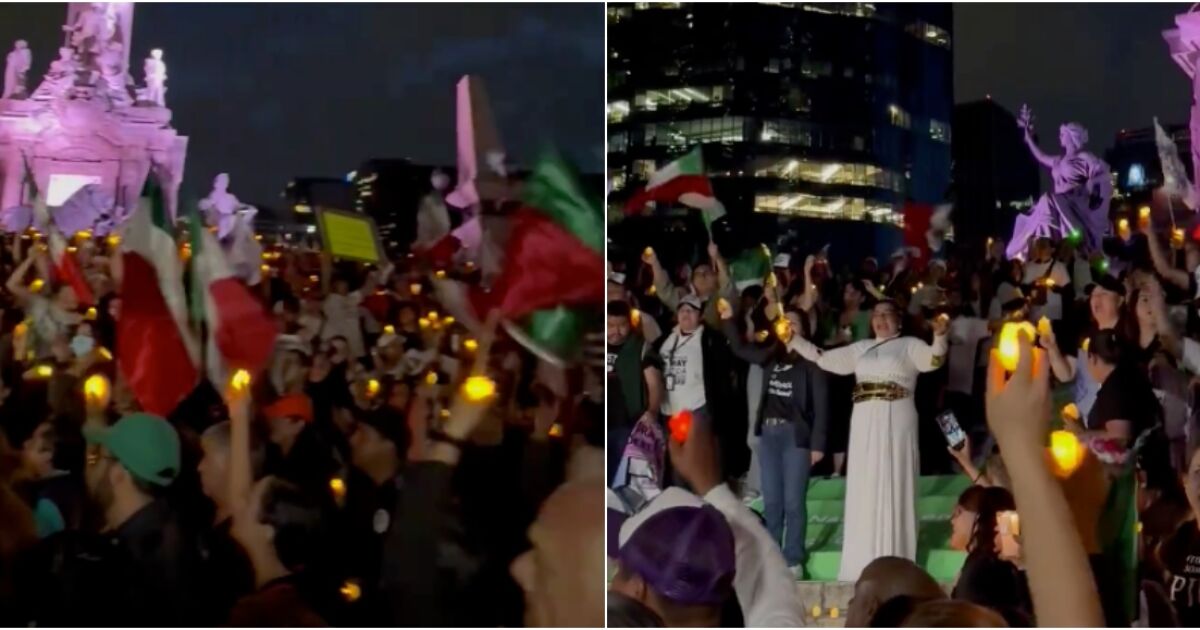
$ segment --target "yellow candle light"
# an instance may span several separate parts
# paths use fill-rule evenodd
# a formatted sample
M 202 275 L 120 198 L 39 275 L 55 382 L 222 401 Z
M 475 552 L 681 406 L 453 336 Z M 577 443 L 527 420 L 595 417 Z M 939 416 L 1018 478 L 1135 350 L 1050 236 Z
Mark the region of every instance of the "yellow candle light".
M 315 283 L 319 282 L 319 277 L 316 275 L 309 275 L 308 280 L 312 283 L 316 284 Z
M 1050 437 L 1050 450 L 1054 465 L 1055 473 L 1061 477 L 1067 477 L 1080 467 L 1086 454 L 1086 449 L 1075 434 L 1065 430 L 1055 430 Z
M 344 600 L 348 602 L 356 602 L 361 596 L 361 587 L 353 580 L 346 580 L 340 588 L 339 591 Z
M 266 264 L 262 264 L 260 267 L 260 271 L 264 274 L 268 274 L 270 271 L 270 266 Z
M 67 247 L 67 252 L 71 253 L 75 253 L 79 250 L 76 246 L 72 245 Z
M 822 609 L 819 605 L 814 605 L 812 609 L 812 617 L 817 618 L 821 617 Z
M 791 334 L 791 322 L 785 317 L 780 317 L 773 324 L 774 331 L 777 337 L 782 341 L 789 341 Z
M 641 314 L 639 310 L 635 308 L 636 309 L 631 309 L 630 316 L 630 321 L 632 326 L 637 329 L 641 329 Z
M 34 372 L 35 376 L 39 378 L 49 378 L 53 375 L 54 371 L 52 366 L 46 364 L 42 364 L 35 367 Z
M 344 480 L 338 477 L 332 477 L 329 482 L 329 488 L 335 499 L 340 500 L 343 498 L 346 492 L 346 486 Z
M 1128 218 L 1121 218 L 1118 222 L 1118 235 L 1123 239 L 1128 239 L 1130 235 L 1130 224 Z
M 395 327 L 390 324 L 384 326 L 383 330 L 384 334 L 393 335 L 395 334 Z
M 98 315 L 97 311 L 95 307 L 88 307 L 85 313 L 85 319 L 89 321 L 93 321 L 97 319 Z
M 447 316 L 442 319 L 442 323 L 447 326 L 453 325 L 457 320 L 452 316 Z
M 245 390 L 251 385 L 251 377 L 248 371 L 244 369 L 239 369 L 235 371 L 230 380 L 230 387 L 236 392 L 240 392 Z
M 1176 249 L 1182 249 L 1185 241 L 1185 233 L 1183 229 L 1179 228 L 1173 228 L 1171 236 L 1171 244 Z
M 28 330 L 28 325 L 23 322 L 17 324 L 14 328 L 14 335 L 18 337 L 24 336 Z
M 113 359 L 113 355 L 111 353 L 108 349 L 103 347 L 99 347 L 97 351 L 99 355 L 102 359 L 106 361 L 110 361 Z
M 439 417 L 444 420 L 449 418 L 450 416 L 450 411 L 444 408 L 439 411 Z
M 109 390 L 109 383 L 107 378 L 100 374 L 94 374 L 85 381 L 84 386 L 84 393 L 86 398 L 90 401 L 100 401 L 107 397 Z
M 767 288 L 775 288 L 778 284 L 778 280 L 776 275 L 773 271 L 767 275 L 766 280 L 766 284 Z
M 1025 332 L 1031 339 L 1035 338 L 1037 331 L 1029 322 L 1007 322 L 1001 329 L 998 346 L 998 353 L 1002 366 L 1009 372 L 1015 371 L 1020 356 L 1019 333 Z
M 421 284 L 417 283 L 412 283 L 409 287 L 410 293 L 413 295 L 420 295 L 422 289 Z
M 419 327 L 423 329 L 428 329 L 431 325 L 431 321 L 428 319 L 423 317 L 418 320 Z
M 443 279 L 446 278 L 446 272 L 443 270 L 437 270 L 435 273 L 435 278 L 439 279 Z
M 256 234 L 255 236 L 255 240 L 260 242 L 263 240 L 263 236 L 259 234 Z
M 378 394 L 381 388 L 380 382 L 376 379 L 372 378 L 367 381 L 366 386 L 366 394 L 369 399 L 375 398 Z
M 475 339 L 471 338 L 467 338 L 463 343 L 464 348 L 470 352 L 475 352 L 478 348 L 478 343 Z
M 1045 315 L 1037 321 L 1037 332 L 1040 337 L 1049 337 L 1052 333 L 1052 325 L 1049 319 Z
M 1138 214 L 1139 218 L 1139 222 L 1143 224 L 1148 224 L 1150 220 L 1151 214 L 1151 210 L 1150 206 L 1143 206 L 1139 208 Z
M 646 295 L 651 296 L 655 296 L 657 292 L 656 286 L 652 285 L 651 285 L 647 291 Z
M 427 385 L 433 386 L 438 384 L 438 377 L 436 373 L 431 371 L 426 375 L 424 380 Z
M 44 287 L 45 283 L 41 278 L 37 278 L 32 281 L 29 286 L 29 290 L 33 292 L 38 292 Z
M 643 251 L 642 256 L 643 260 L 649 262 L 654 255 L 654 251 L 651 247 L 647 246 Z
M 1081 416 L 1078 408 L 1076 404 L 1072 402 L 1065 405 L 1061 411 L 1061 415 L 1064 420 L 1073 421 L 1078 421 Z
M 829 617 L 832 619 L 838 619 L 840 616 L 840 611 L 838 607 L 834 607 L 829 610 Z
M 119 246 L 121 242 L 120 235 L 113 234 L 108 236 L 106 240 L 108 245 L 113 248 Z
M 770 336 L 770 332 L 766 330 L 760 330 L 755 334 L 755 338 L 757 342 L 761 343 L 766 341 Z
M 485 376 L 476 375 L 467 378 L 462 387 L 462 392 L 468 401 L 473 402 L 480 402 L 491 398 L 495 395 L 496 389 L 496 385 L 493 380 Z
M 1084 338 L 1081 344 L 1081 348 L 1082 348 L 1084 352 L 1089 352 L 1090 344 L 1090 338 Z

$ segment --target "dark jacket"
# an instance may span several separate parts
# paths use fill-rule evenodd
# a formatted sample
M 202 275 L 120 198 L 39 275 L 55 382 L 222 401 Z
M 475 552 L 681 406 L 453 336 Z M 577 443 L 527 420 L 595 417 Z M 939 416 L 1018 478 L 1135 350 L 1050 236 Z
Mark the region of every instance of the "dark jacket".
M 702 362 L 707 412 L 712 419 L 714 433 L 719 446 L 724 478 L 738 478 L 748 470 L 750 461 L 750 452 L 745 439 L 748 426 L 745 397 L 737 394 L 742 390 L 726 337 L 718 330 L 705 326 L 701 333 Z M 653 357 L 661 357 L 663 344 L 673 334 L 669 331 L 657 340 L 653 347 Z
M 172 627 L 192 625 L 204 617 L 199 601 L 197 578 L 200 572 L 195 540 L 186 534 L 164 501 L 160 499 L 145 506 L 108 536 L 90 537 L 68 532 L 56 537 L 48 562 L 36 618 L 37 626 L 149 626 Z
M 770 380 L 777 367 L 793 366 L 785 375 L 791 382 L 793 413 L 790 419 L 795 428 L 796 447 L 824 452 L 829 418 L 828 381 L 825 372 L 810 361 L 794 355 L 786 356 L 782 355 L 777 341 L 763 348 L 746 343 L 739 334 L 733 319 L 723 323 L 723 331 L 729 340 L 733 354 L 744 361 L 762 366 L 764 370 L 764 380 L 758 414 L 754 421 L 754 435 L 760 435 L 769 389 Z

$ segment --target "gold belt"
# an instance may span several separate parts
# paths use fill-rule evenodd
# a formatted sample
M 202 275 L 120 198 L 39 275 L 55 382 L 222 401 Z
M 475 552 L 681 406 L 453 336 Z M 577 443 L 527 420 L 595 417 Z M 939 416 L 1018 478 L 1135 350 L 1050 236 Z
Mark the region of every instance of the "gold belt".
M 893 401 L 908 398 L 911 394 L 905 387 L 893 382 L 866 382 L 855 385 L 852 398 L 853 402 L 857 403 L 876 400 Z

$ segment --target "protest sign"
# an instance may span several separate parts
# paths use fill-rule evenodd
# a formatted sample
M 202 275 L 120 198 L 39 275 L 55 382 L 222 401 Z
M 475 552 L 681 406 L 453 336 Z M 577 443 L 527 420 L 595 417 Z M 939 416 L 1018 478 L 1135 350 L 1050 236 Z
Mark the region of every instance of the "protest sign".
M 323 250 L 336 258 L 372 263 L 379 263 L 383 258 L 383 253 L 376 226 L 372 218 L 366 215 L 332 210 L 319 209 L 317 219 L 322 241 Z

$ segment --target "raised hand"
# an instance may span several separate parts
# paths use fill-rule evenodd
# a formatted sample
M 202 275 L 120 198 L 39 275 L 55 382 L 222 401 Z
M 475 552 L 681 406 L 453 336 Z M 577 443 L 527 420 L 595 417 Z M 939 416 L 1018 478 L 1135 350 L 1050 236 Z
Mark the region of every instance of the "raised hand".
M 986 406 L 987 424 L 1003 450 L 1031 449 L 1040 450 L 1045 441 L 1051 416 L 1051 406 L 1049 376 L 1049 364 L 1044 352 L 1033 347 L 1031 338 L 1021 331 L 1018 335 L 1019 356 L 1016 368 L 1010 378 L 1001 363 L 997 350 L 992 349 L 988 369 L 988 384 Z
M 1018 120 L 1018 126 L 1028 134 L 1032 134 L 1034 126 L 1034 118 L 1033 113 L 1027 104 L 1023 104 L 1019 113 Z
M 721 484 L 721 475 L 717 455 L 717 444 L 709 426 L 712 422 L 708 417 L 701 421 L 692 423 L 686 439 L 682 444 L 673 439 L 667 440 L 672 465 L 679 474 L 692 488 L 697 495 L 703 496 L 711 490 Z

